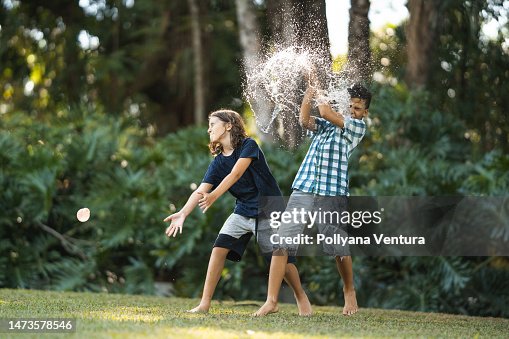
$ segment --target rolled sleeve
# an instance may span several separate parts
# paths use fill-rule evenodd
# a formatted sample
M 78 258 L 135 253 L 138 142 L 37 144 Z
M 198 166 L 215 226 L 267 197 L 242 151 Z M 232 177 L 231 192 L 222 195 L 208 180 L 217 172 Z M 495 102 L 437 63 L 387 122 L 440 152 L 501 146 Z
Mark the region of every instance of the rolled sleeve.
M 315 117 L 315 121 L 316 129 L 315 131 L 307 130 L 307 136 L 312 138 L 322 133 L 331 123 L 324 119 L 319 117 Z
M 366 131 L 366 125 L 363 120 L 353 119 L 346 120 L 342 129 L 342 133 L 345 139 L 349 145 L 354 149 L 362 139 Z

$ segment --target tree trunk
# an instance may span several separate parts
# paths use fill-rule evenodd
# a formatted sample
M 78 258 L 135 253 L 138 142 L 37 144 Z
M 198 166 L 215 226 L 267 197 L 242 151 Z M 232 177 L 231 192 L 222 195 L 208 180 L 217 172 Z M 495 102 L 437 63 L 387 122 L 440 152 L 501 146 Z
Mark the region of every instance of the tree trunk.
M 406 29 L 407 51 L 407 67 L 405 79 L 408 86 L 412 88 L 421 88 L 426 86 L 430 69 L 430 65 L 433 55 L 436 34 L 437 30 L 438 16 L 437 6 L 435 0 L 408 0 L 408 8 L 410 13 L 410 17 Z
M 190 9 L 192 37 L 193 56 L 194 68 L 194 124 L 202 124 L 205 116 L 205 99 L 204 76 L 201 29 L 200 24 L 199 10 L 195 0 L 188 0 L 188 4 Z
M 350 18 L 348 36 L 348 60 L 347 73 L 351 80 L 355 82 L 369 82 L 371 78 L 371 56 L 369 40 L 370 32 L 370 23 L 368 17 L 370 6 L 370 0 L 351 0 L 351 7 L 349 12 Z
M 270 41 L 267 42 L 271 45 L 278 45 L 283 48 L 296 44 L 295 38 L 297 31 L 294 16 L 294 9 L 292 0 L 273 0 L 271 1 L 267 1 L 267 17 L 270 34 Z
M 240 42 L 243 54 L 243 65 L 245 74 L 252 74 L 256 68 L 262 61 L 261 56 L 260 29 L 257 20 L 256 13 L 250 0 L 236 0 L 236 9 Z M 267 126 L 270 122 L 273 105 L 261 95 L 256 95 L 251 102 L 252 108 L 256 116 L 257 124 L 263 126 Z M 258 131 L 257 135 L 265 142 L 274 142 L 273 138 L 271 134 Z
M 330 57 L 330 47 L 325 6 L 325 0 L 272 0 L 267 2 L 267 13 L 268 23 L 271 35 L 271 43 L 278 44 L 283 47 L 299 45 L 304 46 L 321 54 L 326 57 Z
M 265 42 L 268 48 L 275 46 L 282 48 L 293 46 L 301 46 L 330 60 L 329 40 L 324 0 L 272 0 L 266 2 L 267 10 L 267 17 L 270 34 L 270 38 Z M 240 41 L 243 50 L 245 71 L 250 74 L 262 60 L 263 48 L 260 41 L 260 31 L 253 5 L 252 0 L 236 0 L 237 16 L 238 20 Z M 303 133 L 296 117 L 299 112 L 291 111 L 280 111 L 277 118 L 269 128 L 272 133 L 277 135 L 278 139 L 287 147 L 294 148 L 301 141 Z M 252 104 L 257 116 L 257 122 L 265 127 L 269 124 L 274 110 L 279 108 L 274 106 L 270 101 L 261 99 L 264 95 L 260 95 L 258 100 Z M 267 139 L 272 135 L 259 133 L 262 138 Z M 296 103 L 302 99 L 297 97 L 289 100 Z
M 260 64 L 260 56 L 261 46 L 259 38 L 260 31 L 255 12 L 250 0 L 236 0 L 236 10 L 238 22 L 239 36 L 240 42 L 243 52 L 243 56 L 244 66 L 247 71 L 253 70 L 256 66 Z
M 324 0 L 272 0 L 267 2 L 267 15 L 271 38 L 270 45 L 276 45 L 282 48 L 293 46 L 301 46 L 329 61 L 331 57 L 326 15 Z M 303 132 L 298 122 L 298 111 L 280 111 L 276 120 L 274 128 L 283 143 L 290 148 L 296 147 L 302 140 Z M 303 99 L 295 93 L 296 98 L 291 98 L 290 101 L 298 103 Z
M 330 59 L 330 44 L 329 40 L 327 22 L 325 4 L 325 0 L 294 0 L 294 17 L 296 29 L 297 42 L 301 45 L 307 46 L 313 49 L 323 57 Z

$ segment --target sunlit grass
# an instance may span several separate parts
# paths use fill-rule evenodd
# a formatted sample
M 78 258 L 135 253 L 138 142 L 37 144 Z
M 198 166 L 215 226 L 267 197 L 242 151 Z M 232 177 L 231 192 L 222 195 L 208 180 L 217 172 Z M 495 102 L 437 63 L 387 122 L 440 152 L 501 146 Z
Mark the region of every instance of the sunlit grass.
M 298 317 L 296 305 L 282 304 L 279 313 L 263 318 L 255 318 L 250 315 L 256 310 L 258 302 L 214 302 L 210 314 L 189 314 L 184 311 L 197 305 L 199 300 L 146 296 L 38 291 L 28 290 L 12 290 L 2 289 L 0 293 L 0 318 L 27 317 L 64 317 L 77 319 L 77 332 L 73 334 L 63 334 L 58 337 L 93 338 L 190 338 L 202 337 L 223 339 L 244 337 L 267 338 L 315 338 L 344 336 L 397 337 L 506 337 L 509 332 L 509 319 L 471 317 L 431 313 L 408 312 L 395 310 L 362 309 L 358 314 L 352 317 L 343 317 L 339 307 L 314 307 L 314 315 L 309 318 Z M 12 334 L 9 338 L 40 338 L 41 334 Z M 9 337 L 1 333 L 0 338 Z

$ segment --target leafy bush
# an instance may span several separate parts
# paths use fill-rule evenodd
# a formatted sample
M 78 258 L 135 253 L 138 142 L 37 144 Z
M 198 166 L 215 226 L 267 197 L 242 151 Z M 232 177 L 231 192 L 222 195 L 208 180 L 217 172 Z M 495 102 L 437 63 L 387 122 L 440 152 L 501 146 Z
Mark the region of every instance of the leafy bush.
M 0 286 L 64 290 L 83 290 L 154 294 L 154 280 L 173 282 L 177 295 L 198 296 L 201 290 L 212 245 L 221 226 L 233 209 L 234 199 L 228 194 L 214 204 L 206 215 L 196 211 L 187 218 L 182 235 L 171 239 L 165 238 L 163 218 L 183 206 L 195 186 L 199 184 L 212 158 L 207 149 L 208 137 L 203 127 L 187 129 L 157 140 L 149 136 L 147 131 L 137 126 L 136 121 L 126 118 L 115 118 L 104 114 L 92 107 L 84 106 L 62 111 L 46 121 L 39 121 L 21 112 L 2 116 L 0 140 L 0 180 L 2 187 L 0 221 L 0 266 Z M 246 261 L 239 264 L 228 264 L 218 291 L 218 297 L 252 297 L 255 289 L 257 297 L 265 293 L 264 282 L 267 268 L 262 258 L 257 258 L 254 245 L 248 251 Z M 281 187 L 289 187 L 302 157 L 296 160 L 294 154 L 273 147 L 266 153 L 276 175 L 286 178 Z M 91 209 L 91 219 L 81 224 L 76 218 L 76 212 L 83 207 Z M 293 164 L 294 169 L 289 171 L 288 163 Z M 252 286 L 253 290 L 245 288 L 246 284 Z
M 204 221 L 204 217 L 194 214 L 189 218 L 186 236 L 176 241 L 170 241 L 164 237 L 165 224 L 161 221 L 170 211 L 168 204 L 170 194 L 175 200 L 171 202 L 177 206 L 182 205 L 185 195 L 191 193 L 190 184 L 201 178 L 209 160 L 206 149 L 207 139 L 203 130 L 188 130 L 157 142 L 131 120 L 107 116 L 88 107 L 80 107 L 62 112 L 47 121 L 37 121 L 21 113 L 2 117 L 0 182 L 2 186 L 0 228 L 3 241 L 0 249 L 3 255 L 1 286 L 31 288 L 48 288 L 60 290 L 101 290 L 137 293 L 154 293 L 152 281 L 159 276 L 158 271 L 164 271 L 164 265 L 171 267 L 194 248 L 203 231 L 202 227 L 190 226 Z M 87 206 L 91 211 L 91 219 L 85 223 L 79 223 L 75 217 L 77 210 Z
M 171 282 L 175 295 L 193 297 L 200 295 L 213 242 L 221 226 L 233 209 L 234 199 L 227 194 L 213 205 L 207 214 L 194 211 L 185 222 L 182 236 L 170 239 L 165 238 L 163 218 L 183 206 L 195 185 L 199 184 L 211 159 L 207 147 L 208 138 L 203 127 L 189 128 L 156 140 L 132 118 L 104 115 L 97 107 L 82 106 L 62 110 L 46 120 L 36 119 L 23 112 L 0 115 L 0 206 L 0 287 L 155 294 L 155 282 Z M 509 188 L 509 157 L 494 149 L 477 160 L 472 150 L 474 141 L 466 139 L 462 122 L 432 108 L 426 93 L 409 93 L 403 88 L 377 87 L 371 110 L 372 123 L 367 135 L 352 157 L 350 164 L 351 192 L 355 195 L 505 195 Z M 364 306 L 502 316 L 508 316 L 507 274 L 509 265 L 507 258 L 379 257 L 355 257 L 354 262 L 355 279 L 360 305 Z M 268 269 L 252 241 L 241 263 L 227 263 L 215 296 L 221 299 L 263 299 L 266 295 Z M 302 279 L 313 302 L 319 304 L 342 303 L 341 283 L 332 259 L 318 257 L 308 257 L 297 260 Z M 262 145 L 270 166 L 286 196 L 308 146 L 304 144 L 292 153 L 270 145 Z M 84 223 L 76 221 L 76 212 L 83 207 L 91 209 L 91 219 Z

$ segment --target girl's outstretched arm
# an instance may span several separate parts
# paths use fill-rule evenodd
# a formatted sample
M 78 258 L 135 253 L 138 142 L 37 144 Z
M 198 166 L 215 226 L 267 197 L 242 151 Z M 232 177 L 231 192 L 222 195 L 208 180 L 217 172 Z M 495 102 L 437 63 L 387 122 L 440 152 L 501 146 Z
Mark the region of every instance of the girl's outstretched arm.
M 251 163 L 253 158 L 239 158 L 232 169 L 232 170 L 211 193 L 203 192 L 199 192 L 201 199 L 199 199 L 199 206 L 204 214 L 212 204 L 223 194 L 240 179 Z
M 201 197 L 201 193 L 208 193 L 212 189 L 213 185 L 208 183 L 201 183 L 199 187 L 191 194 L 183 208 L 180 211 L 169 216 L 164 219 L 165 222 L 171 222 L 170 226 L 166 229 L 165 233 L 168 237 L 172 236 L 175 237 L 178 233 L 182 233 L 183 224 L 186 218 L 192 211 L 196 206 Z

